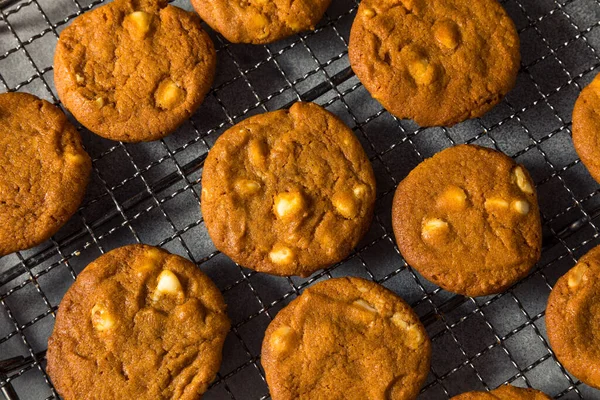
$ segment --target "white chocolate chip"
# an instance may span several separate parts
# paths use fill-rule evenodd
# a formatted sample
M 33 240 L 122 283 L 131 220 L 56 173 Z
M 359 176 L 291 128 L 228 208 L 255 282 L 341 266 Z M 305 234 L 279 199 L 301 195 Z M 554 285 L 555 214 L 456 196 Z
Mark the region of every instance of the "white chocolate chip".
M 286 246 L 280 244 L 276 244 L 273 248 L 269 254 L 269 258 L 274 264 L 283 265 L 289 265 L 294 261 L 295 257 L 293 250 Z
M 132 33 L 139 37 L 143 37 L 149 32 L 151 25 L 152 15 L 143 11 L 136 11 L 126 16 L 125 20 L 130 23 L 133 28 Z
M 65 158 L 68 163 L 75 164 L 84 164 L 86 160 L 86 159 L 82 154 L 67 152 L 65 154 Z
M 430 218 L 425 220 L 422 226 L 422 236 L 425 241 L 433 241 L 437 238 L 443 238 L 448 234 L 449 230 L 449 226 L 447 222 L 439 218 Z
M 568 284 L 569 288 L 573 289 L 577 289 L 582 281 L 585 274 L 588 268 L 586 264 L 578 264 L 568 272 Z
M 505 200 L 501 198 L 495 197 L 487 199 L 486 198 L 485 205 L 484 203 L 485 208 L 490 210 L 493 209 L 508 209 L 509 205 L 508 201 Z
M 269 34 L 268 19 L 264 15 L 260 14 L 256 14 L 249 18 L 249 25 L 255 30 L 258 31 L 256 36 L 258 39 L 262 39 L 266 38 Z
M 173 80 L 167 78 L 160 83 L 156 91 L 155 95 L 155 99 L 157 106 L 163 109 L 168 110 L 173 108 L 185 100 L 185 91 L 178 86 Z
M 360 183 L 362 184 L 358 184 L 353 187 L 353 192 L 356 198 L 361 199 L 365 197 L 368 191 L 368 187 L 364 184 Z
M 85 80 L 83 76 L 79 74 L 76 74 L 76 82 L 79 84 L 83 84 Z
M 157 279 L 157 285 L 153 297 L 153 301 L 158 301 L 162 295 L 167 295 L 178 296 L 183 295 L 183 289 L 181 284 L 176 274 L 169 270 L 164 269 L 159 275 Z
M 398 327 L 405 332 L 406 344 L 409 348 L 413 349 L 417 349 L 424 339 L 418 325 L 409 323 L 401 313 L 395 313 L 391 318 L 392 323 Z
M 521 166 L 517 166 L 513 171 L 513 177 L 514 181 L 520 189 L 523 192 L 527 194 L 533 194 L 534 190 L 532 185 L 525 172 Z
M 343 217 L 349 219 L 355 218 L 359 211 L 357 202 L 356 197 L 352 194 L 345 192 L 338 192 L 333 195 L 332 199 L 332 203 L 336 211 Z
M 256 168 L 261 170 L 265 168 L 268 150 L 267 145 L 263 141 L 254 139 L 249 142 L 248 147 L 248 156 L 251 164 Z
M 442 208 L 458 211 L 465 209 L 467 204 L 467 195 L 463 189 L 457 186 L 452 185 L 447 187 L 438 200 L 438 205 Z
M 375 12 L 373 9 L 369 8 L 365 8 L 362 13 L 366 18 L 370 18 L 374 17 L 376 13 Z
M 304 199 L 301 193 L 297 191 L 292 192 L 286 192 L 280 193 L 275 197 L 274 202 L 274 211 L 276 216 L 282 219 L 287 219 L 292 218 L 303 212 L 305 210 L 306 206 Z
M 103 97 L 99 97 L 94 100 L 94 102 L 95 106 L 99 109 L 103 107 L 104 106 L 106 102 L 104 98 Z
M 530 205 L 527 201 L 523 200 L 516 200 L 511 203 L 511 208 L 518 213 L 522 215 L 526 215 L 529 213 L 530 209 Z
M 101 304 L 95 304 L 91 310 L 91 321 L 93 326 L 95 330 L 102 332 L 107 330 L 111 328 L 115 325 L 115 319 L 113 315 L 109 313 L 109 312 L 105 306 Z
M 245 179 L 241 179 L 236 181 L 234 186 L 236 191 L 240 194 L 246 196 L 253 195 L 259 192 L 261 186 L 258 182 L 251 180 Z
M 426 58 L 421 57 L 415 60 L 410 63 L 408 69 L 410 74 L 418 85 L 427 85 L 433 82 L 436 76 L 435 69 L 434 65 L 429 62 Z
M 362 299 L 358 299 L 353 302 L 354 305 L 362 308 L 370 312 L 374 313 L 378 313 L 378 310 L 375 308 L 370 304 L 364 300 Z
M 272 334 L 269 341 L 272 349 L 276 352 L 278 356 L 284 356 L 288 354 L 296 348 L 298 343 L 298 335 L 290 326 L 284 325 L 276 329 Z
M 393 323 L 400 328 L 404 330 L 408 329 L 409 325 L 407 321 L 405 321 L 404 316 L 400 313 L 394 313 L 392 317 L 391 318 L 392 323 Z
M 434 35 L 437 42 L 442 49 L 450 50 L 454 50 L 459 44 L 460 38 L 460 33 L 456 24 L 451 21 L 447 20 L 441 22 L 434 25 Z

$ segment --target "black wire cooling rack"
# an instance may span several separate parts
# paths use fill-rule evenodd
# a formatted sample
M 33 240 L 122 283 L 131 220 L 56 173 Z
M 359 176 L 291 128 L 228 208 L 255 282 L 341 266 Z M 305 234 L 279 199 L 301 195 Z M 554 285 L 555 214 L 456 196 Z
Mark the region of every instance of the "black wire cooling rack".
M 277 311 L 313 282 L 335 276 L 359 275 L 382 284 L 405 298 L 422 318 L 434 343 L 431 372 L 419 398 L 444 400 L 463 391 L 491 389 L 506 382 L 541 389 L 557 399 L 600 399 L 600 394 L 568 374 L 553 355 L 545 334 L 544 309 L 552 285 L 590 248 L 598 243 L 599 189 L 576 156 L 570 140 L 571 110 L 580 89 L 592 79 L 600 63 L 600 0 L 505 0 L 503 4 L 517 25 L 522 43 L 522 64 L 517 86 L 500 105 L 483 117 L 448 128 L 419 128 L 411 122 L 396 120 L 371 98 L 350 70 L 347 54 L 348 35 L 358 5 L 354 0 L 335 0 L 317 29 L 268 46 L 231 45 L 211 31 L 218 53 L 217 79 L 202 108 L 173 135 L 154 143 L 126 144 L 103 140 L 80 127 L 85 145 L 93 160 L 93 175 L 84 204 L 68 224 L 49 241 L 33 249 L 0 258 L 0 391 L 8 400 L 59 398 L 45 371 L 45 350 L 60 300 L 78 273 L 102 253 L 124 244 L 140 242 L 160 246 L 191 259 L 216 282 L 226 299 L 233 326 L 224 348 L 223 366 L 205 399 L 269 399 L 259 355 L 264 330 Z M 209 238 L 198 206 L 203 162 L 208 151 L 221 132 L 242 119 L 258 113 L 286 107 L 298 100 L 315 101 L 341 117 L 356 132 L 373 164 L 378 185 L 376 216 L 370 232 L 347 260 L 307 279 L 273 277 L 241 268 L 215 249 Z M 391 201 L 396 184 L 424 158 L 457 143 L 473 143 L 499 149 L 527 166 L 536 182 L 544 224 L 544 253 L 533 273 L 503 294 L 473 299 L 454 295 L 432 285 L 405 264 L 393 240 L 390 217 Z M 60 31 L 75 17 L 104 2 L 96 0 L 0 0 L 0 91 L 28 91 L 59 105 L 53 84 L 52 55 Z M 186 0 L 173 3 L 190 10 Z

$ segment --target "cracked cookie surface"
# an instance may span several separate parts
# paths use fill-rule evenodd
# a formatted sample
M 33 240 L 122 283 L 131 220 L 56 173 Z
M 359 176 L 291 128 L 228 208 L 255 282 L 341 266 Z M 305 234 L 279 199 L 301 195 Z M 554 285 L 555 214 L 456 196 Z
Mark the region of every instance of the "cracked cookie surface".
M 369 92 L 390 112 L 400 118 L 412 119 L 422 126 L 449 126 L 467 119 L 481 116 L 499 102 L 515 84 L 520 63 L 519 38 L 513 23 L 500 4 L 493 0 L 475 0 L 471 1 L 455 0 L 366 0 L 361 2 L 350 34 L 349 57 L 353 70 Z
M 267 328 L 262 347 L 261 359 L 272 400 L 310 399 L 391 399 L 396 400 L 415 399 L 429 372 L 431 345 L 427 332 L 412 309 L 401 298 L 382 286 L 361 278 L 347 277 L 326 280 L 308 288 L 297 298 L 279 312 Z
M 525 276 L 539 259 L 541 250 L 541 220 L 534 186 L 526 169 L 502 153 L 491 149 L 472 145 L 460 145 L 446 149 L 421 163 L 398 185 L 393 201 L 392 216 L 393 228 L 399 249 L 407 262 L 429 280 L 449 291 L 471 296 L 480 296 L 501 292 Z
M 600 246 L 597 246 L 584 255 L 573 268 L 558 280 L 549 296 L 546 314 L 546 323 L 549 341 L 557 358 L 570 373 L 588 385 L 600 390 Z
M 203 20 L 232 43 L 241 43 L 264 44 L 273 42 L 306 30 L 314 30 L 316 25 L 323 16 L 332 0 L 190 0 L 193 6 Z
M 55 83 L 60 99 L 79 122 L 95 133 L 109 139 L 130 142 L 157 140 L 168 135 L 195 112 L 202 102 L 212 83 L 216 64 L 216 55 L 212 41 L 202 28 L 197 15 L 167 4 L 166 0 L 117 0 L 78 16 L 60 35 L 54 58 Z
M 460 395 L 452 397 L 451 400 L 552 400 L 549 396 L 539 390 L 521 388 L 510 385 L 504 385 L 488 392 L 478 391 L 480 392 L 472 392 L 464 393 Z
M 223 344 L 230 325 L 222 295 L 211 280 L 190 261 L 157 248 L 143 245 L 131 245 L 116 249 L 98 258 L 84 269 L 61 301 L 54 329 L 48 344 L 48 372 L 57 390 L 65 400 L 84 399 L 199 399 L 216 375 L 221 361 Z
M 368 229 L 372 219 L 375 197 L 375 179 L 370 162 L 353 132 L 338 118 L 318 105 L 310 103 L 296 103 L 290 109 L 271 112 L 249 118 L 229 129 L 217 141 L 207 156 L 202 178 L 202 213 L 210 236 L 217 248 L 241 265 L 262 272 L 280 275 L 296 275 L 307 276 L 319 269 L 340 261 L 348 255 Z
M 572 137 L 574 146 L 579 156 L 589 172 L 596 181 L 600 182 L 600 150 L 598 144 L 600 141 L 600 75 L 597 75 L 591 83 L 583 89 L 578 98 L 573 109 L 572 126 Z
M 91 169 L 91 161 L 81 144 L 80 135 L 61 110 L 46 101 L 26 93 L 2 93 L 0 97 L 0 256 L 35 246 L 48 239 L 62 227 L 77 210 L 84 196 Z

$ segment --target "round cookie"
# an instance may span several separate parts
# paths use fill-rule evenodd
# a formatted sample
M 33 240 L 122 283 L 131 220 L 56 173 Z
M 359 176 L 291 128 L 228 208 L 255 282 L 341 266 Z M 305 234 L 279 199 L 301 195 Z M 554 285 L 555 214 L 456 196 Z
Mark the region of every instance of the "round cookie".
M 552 348 L 557 358 L 566 369 L 576 377 L 590 386 L 600 389 L 600 246 L 594 248 L 584 255 L 574 267 L 557 281 L 549 297 L 545 316 L 548 336 Z
M 552 399 L 543 392 L 533 389 L 528 389 L 516 387 L 509 385 L 503 385 L 494 390 L 487 392 L 470 392 L 452 397 L 451 400 L 550 400 Z
M 541 226 L 540 215 L 534 186 L 527 171 L 504 154 L 487 148 L 471 145 L 459 145 L 445 150 L 422 162 L 398 185 L 393 202 L 392 219 L 396 241 L 405 260 L 427 279 L 449 291 L 470 296 L 481 296 L 501 292 L 525 276 L 539 259 L 541 250 Z
M 520 64 L 519 37 L 513 22 L 496 0 L 364 0 L 360 4 L 350 35 L 349 56 L 352 68 L 367 90 L 390 112 L 400 118 L 410 118 L 422 126 L 449 126 L 470 118 L 480 117 L 494 106 L 514 87 Z
M 61 110 L 46 101 L 25 93 L 2 93 L 0 97 L 0 256 L 33 247 L 45 241 L 57 232 L 77 210 L 84 196 L 91 169 L 91 161 L 81 144 L 80 135 Z
M 353 132 L 338 118 L 318 105 L 310 103 L 296 103 L 290 109 L 271 112 L 249 118 L 226 131 L 216 142 L 206 158 L 202 179 L 202 211 L 208 232 L 216 247 L 239 264 L 257 271 L 280 275 L 294 275 L 307 276 L 315 271 L 340 261 L 348 255 L 368 229 L 372 220 L 375 197 L 375 179 L 370 162 Z
M 600 182 L 600 147 L 598 144 L 600 141 L 600 75 L 599 73 L 589 85 L 582 90 L 574 106 L 572 120 L 572 137 L 574 146 L 581 160 L 595 180 Z
M 306 289 L 301 295 L 280 311 L 267 328 L 263 342 L 261 358 L 272 400 L 311 399 L 392 399 L 396 400 L 415 399 L 429 372 L 431 352 L 431 344 L 425 329 L 412 309 L 399 297 L 382 286 L 360 278 L 348 277 L 326 280 Z
M 323 16 L 332 0 L 240 0 L 190 0 L 193 6 L 203 20 L 232 43 L 267 44 L 306 30 L 314 30 L 317 23 Z
M 150 141 L 165 137 L 192 115 L 202 102 L 212 83 L 216 64 L 216 54 L 211 39 L 203 30 L 197 15 L 167 4 L 166 0 L 117 0 L 78 16 L 60 35 L 54 58 L 54 74 L 56 88 L 62 102 L 77 119 L 92 132 L 109 139 L 130 142 Z
M 55 387 L 65 400 L 89 398 L 92 392 L 94 399 L 200 399 L 217 373 L 221 362 L 223 344 L 230 326 L 221 294 L 212 281 L 190 261 L 157 248 L 143 245 L 131 245 L 116 249 L 100 257 L 85 268 L 65 295 L 60 305 L 54 329 L 48 343 L 48 372 Z

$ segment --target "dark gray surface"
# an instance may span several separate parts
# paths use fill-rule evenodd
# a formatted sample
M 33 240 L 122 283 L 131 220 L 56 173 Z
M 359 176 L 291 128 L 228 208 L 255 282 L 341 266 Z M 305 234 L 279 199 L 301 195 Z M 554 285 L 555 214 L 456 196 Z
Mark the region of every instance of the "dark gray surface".
M 307 285 L 332 276 L 357 275 L 377 280 L 409 301 L 427 324 L 433 343 L 432 370 L 420 399 L 444 399 L 467 390 L 493 388 L 505 382 L 542 389 L 556 398 L 600 399 L 599 393 L 566 374 L 549 349 L 545 333 L 544 308 L 551 286 L 582 254 L 599 242 L 597 225 L 600 206 L 598 187 L 579 161 L 570 141 L 571 108 L 582 86 L 591 81 L 600 63 L 600 0 L 506 0 L 503 4 L 517 24 L 522 42 L 523 63 L 517 86 L 502 103 L 481 119 L 468 121 L 451 128 L 417 129 L 411 121 L 397 121 L 381 108 L 349 72 L 346 46 L 357 3 L 350 0 L 335 0 L 316 32 L 303 34 L 268 46 L 229 45 L 213 33 L 220 61 L 215 86 L 198 112 L 174 134 L 159 142 L 130 145 L 104 140 L 82 129 L 85 147 L 94 159 L 94 172 L 83 207 L 53 239 L 37 248 L 0 258 L 0 360 L 22 355 L 27 360 L 22 368 L 10 372 L 8 380 L 0 377 L 0 388 L 10 383 L 21 399 L 41 399 L 57 396 L 45 375 L 43 356 L 28 358 L 45 349 L 58 304 L 78 272 L 99 255 L 121 245 L 139 242 L 157 245 L 195 261 L 223 290 L 234 326 L 225 346 L 222 369 L 206 399 L 263 399 L 269 397 L 259 359 L 262 335 L 271 318 Z M 308 279 L 271 277 L 241 268 L 216 251 L 207 234 L 198 205 L 202 158 L 222 131 L 243 118 L 285 105 L 301 96 L 324 105 L 352 127 L 371 158 L 378 180 L 377 216 L 368 235 L 348 260 Z M 529 168 L 537 185 L 544 222 L 545 251 L 533 274 L 502 295 L 474 299 L 458 297 L 437 288 L 406 266 L 395 245 L 390 224 L 390 206 L 395 185 L 423 159 L 451 145 L 466 142 L 499 148 Z M 27 91 L 58 104 L 53 85 L 52 56 L 59 32 L 77 15 L 103 2 L 86 0 L 21 0 L 0 10 L 0 91 Z M 177 5 L 191 9 L 187 1 L 175 1 Z

